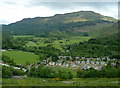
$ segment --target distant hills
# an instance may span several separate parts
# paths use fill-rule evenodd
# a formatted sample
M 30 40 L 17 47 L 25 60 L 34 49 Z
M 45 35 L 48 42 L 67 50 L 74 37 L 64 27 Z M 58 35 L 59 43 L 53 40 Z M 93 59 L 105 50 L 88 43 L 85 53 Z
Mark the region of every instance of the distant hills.
M 10 25 L 5 25 L 3 26 L 3 30 L 10 31 L 12 34 L 17 35 L 35 35 L 39 36 L 48 37 L 52 35 L 55 36 L 59 35 L 60 36 L 77 36 L 75 35 L 84 36 L 98 36 L 102 34 L 103 35 L 112 33 L 116 33 L 117 31 L 117 30 L 110 28 L 114 26 L 118 27 L 117 26 L 115 23 L 118 21 L 114 18 L 110 17 L 101 15 L 92 11 L 80 11 L 78 12 L 69 13 L 63 14 L 57 14 L 53 16 L 49 17 L 44 17 L 26 18 L 24 19 L 15 23 L 9 24 Z
M 85 42 L 76 43 L 62 46 L 66 52 L 64 55 L 69 56 L 69 55 L 75 57 L 73 56 L 88 57 L 108 57 L 108 56 L 112 58 L 120 58 L 120 54 L 119 53 L 120 49 L 118 49 L 119 42 L 118 31 L 118 27 L 119 21 L 111 17 L 104 16 L 99 14 L 92 11 L 81 11 L 77 12 L 62 14 L 57 14 L 53 16 L 49 17 L 40 17 L 30 18 L 26 18 L 20 21 L 7 25 L 3 25 L 3 30 L 7 31 L 14 35 L 33 35 L 43 37 L 50 37 L 45 39 L 51 39 L 49 40 L 54 41 L 54 39 L 62 40 L 63 39 L 71 39 L 69 38 L 73 36 L 77 37 L 84 36 L 88 36 L 92 37 L 92 38 Z M 10 38 L 5 38 L 8 36 L 3 33 L 5 37 L 3 39 L 4 47 L 8 46 L 8 48 L 10 47 L 11 49 L 12 45 Z M 20 46 L 21 48 L 22 46 L 23 40 L 22 42 Z M 18 46 L 16 46 L 14 47 L 19 47 L 19 43 Z M 52 49 L 51 47 L 50 51 L 50 53 Z M 14 42 L 12 43 L 15 45 Z M 44 48 L 43 51 L 45 50 Z

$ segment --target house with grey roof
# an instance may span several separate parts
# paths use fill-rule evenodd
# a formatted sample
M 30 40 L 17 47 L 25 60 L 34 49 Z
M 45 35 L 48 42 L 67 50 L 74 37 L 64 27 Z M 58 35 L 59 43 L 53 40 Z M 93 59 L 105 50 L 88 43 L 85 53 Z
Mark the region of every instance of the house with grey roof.
M 90 61 L 88 60 L 87 59 L 86 64 L 90 64 Z
M 101 63 L 98 61 L 96 61 L 96 64 L 99 65 Z
M 74 62 L 70 61 L 66 61 L 66 62 L 71 64 L 72 63 Z
M 79 59 L 81 57 L 75 57 L 75 59 Z
M 64 61 L 62 60 L 57 60 L 57 62 L 62 63 Z
M 81 64 L 85 64 L 85 61 L 81 61 Z
M 82 69 L 86 69 L 84 70 L 91 68 L 91 66 L 89 65 L 84 64 L 86 65 L 82 65 Z
M 98 60 L 100 60 L 100 58 L 95 58 Z
M 91 64 L 95 64 L 95 62 L 94 61 L 90 61 Z
M 107 60 L 110 61 L 110 59 L 111 58 L 107 57 Z
M 85 57 L 82 57 L 82 59 L 85 59 Z
M 68 67 L 70 65 L 67 63 L 63 63 L 62 66 L 64 67 Z
M 102 58 L 102 60 L 105 60 L 105 58 Z
M 69 66 L 71 67 L 75 67 L 78 66 L 74 63 L 73 63 Z
M 111 63 L 112 66 L 116 66 L 116 63 L 114 62 Z
M 103 61 L 100 62 L 101 65 L 105 65 L 106 63 Z

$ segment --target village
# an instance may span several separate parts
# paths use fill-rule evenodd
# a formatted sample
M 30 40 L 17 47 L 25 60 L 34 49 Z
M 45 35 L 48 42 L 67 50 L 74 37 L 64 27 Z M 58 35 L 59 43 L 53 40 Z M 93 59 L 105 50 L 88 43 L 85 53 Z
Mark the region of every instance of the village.
M 111 61 L 111 65 L 114 66 L 116 65 L 115 60 L 117 59 L 111 59 L 107 57 L 108 58 L 89 58 L 81 57 L 83 58 L 77 57 L 72 58 L 71 56 L 59 56 L 59 60 L 58 60 L 55 62 L 51 60 L 51 58 L 46 59 L 48 60 L 43 60 L 41 63 L 47 66 L 56 66 L 65 67 L 69 67 L 71 69 L 79 69 L 77 68 L 82 69 L 86 69 L 93 68 L 97 70 L 101 70 L 102 67 L 107 65 L 109 61 L 110 63 Z M 69 58 L 69 60 L 66 59 Z
M 52 56 L 46 59 L 44 59 L 39 63 L 35 63 L 31 64 L 26 68 L 30 69 L 31 67 L 31 66 L 35 65 L 37 67 L 41 64 L 45 65 L 46 66 L 55 66 L 64 67 L 72 69 L 86 69 L 84 70 L 91 68 L 93 68 L 97 70 L 101 70 L 102 67 L 107 65 L 109 61 L 113 67 L 114 66 L 116 65 L 116 60 L 117 59 L 113 58 L 112 59 L 108 57 L 96 58 L 79 57 L 79 56 L 74 57 L 70 56 L 58 56 L 58 59 L 56 61 L 52 61 Z M 25 68 L 13 67 L 16 69 L 22 69 L 25 73 L 26 69 Z M 1 61 L 0 64 L 1 65 L 8 66 L 8 67 L 10 66 L 6 64 Z M 0 49 L 0 51 L 1 51 L 3 52 L 7 50 Z M 9 49 L 10 51 L 13 49 Z

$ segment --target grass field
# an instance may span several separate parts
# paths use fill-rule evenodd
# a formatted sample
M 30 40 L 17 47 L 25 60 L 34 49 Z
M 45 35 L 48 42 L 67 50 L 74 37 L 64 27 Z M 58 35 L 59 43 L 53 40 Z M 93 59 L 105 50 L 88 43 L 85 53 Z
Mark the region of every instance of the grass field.
M 105 78 L 76 78 L 69 80 L 56 81 L 52 79 L 38 78 L 27 78 L 25 79 L 3 79 L 2 81 L 2 85 L 5 86 L 120 86 L 120 84 L 118 82 L 118 78 L 107 78 L 109 79 Z M 70 83 L 70 82 L 74 82 L 75 83 Z
M 14 51 L 7 51 L 3 52 L 3 54 L 9 57 L 14 60 L 14 61 L 16 64 L 20 64 L 25 65 L 26 63 L 27 62 L 31 63 L 29 64 L 36 62 L 40 60 L 38 60 L 39 56 L 32 53 L 25 52 L 21 51 L 16 51 L 12 50 Z
M 26 46 L 43 46 L 50 45 L 50 44 L 54 47 L 62 51 L 63 51 L 63 50 L 62 46 L 72 44 L 81 42 L 86 41 L 87 41 L 92 37 L 86 37 L 74 36 L 76 37 L 72 37 L 68 39 L 56 40 L 51 43 L 43 43 L 47 40 L 49 40 L 49 38 L 44 38 L 38 37 L 40 38 L 33 38 L 38 40 L 36 41 L 38 42 L 28 41 L 28 43 L 26 43 Z M 68 40 L 70 41 L 65 41 Z
M 18 38 L 23 37 L 35 37 L 32 35 L 15 35 L 12 37 L 16 38 L 20 37 Z

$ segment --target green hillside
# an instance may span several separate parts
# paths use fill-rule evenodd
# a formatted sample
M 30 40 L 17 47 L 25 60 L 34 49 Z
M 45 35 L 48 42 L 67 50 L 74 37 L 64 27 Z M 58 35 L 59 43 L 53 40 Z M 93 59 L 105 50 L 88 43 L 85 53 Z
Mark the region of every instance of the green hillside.
M 70 51 L 66 53 L 66 55 L 77 56 L 84 57 L 82 56 L 87 57 L 107 57 L 116 58 L 120 58 L 119 49 L 119 41 L 118 32 L 117 34 L 113 34 L 108 36 L 108 35 L 103 37 L 93 38 L 88 40 L 90 41 L 82 43 L 81 42 L 78 44 L 67 45 L 66 47 L 68 47 L 65 49 Z
M 101 28 L 101 27 L 96 26 L 97 28 L 97 30 L 92 30 L 90 33 L 91 36 L 97 37 L 101 37 L 110 36 L 110 35 L 118 33 L 118 22 L 117 22 L 113 24 L 108 27 Z
M 35 35 L 45 37 L 56 36 L 54 33 L 57 32 L 58 35 L 62 37 L 78 35 L 81 36 L 91 36 L 90 33 L 90 32 L 94 33 L 92 31 L 100 29 L 102 30 L 103 28 L 108 27 L 112 25 L 116 22 L 116 18 L 115 20 L 114 18 L 101 15 L 92 11 L 80 11 L 78 12 L 69 13 L 63 14 L 57 14 L 53 16 L 49 17 L 42 17 L 30 18 L 26 18 L 22 20 L 15 23 L 9 24 L 10 25 L 5 25 L 3 26 L 3 30 L 6 30 L 11 32 L 12 34 L 17 35 Z
M 10 57 L 10 59 L 13 59 L 16 64 L 26 65 L 26 63 L 27 63 L 31 64 L 39 61 L 39 56 L 31 53 L 20 51 L 5 51 L 7 52 L 3 52 L 3 55 Z

